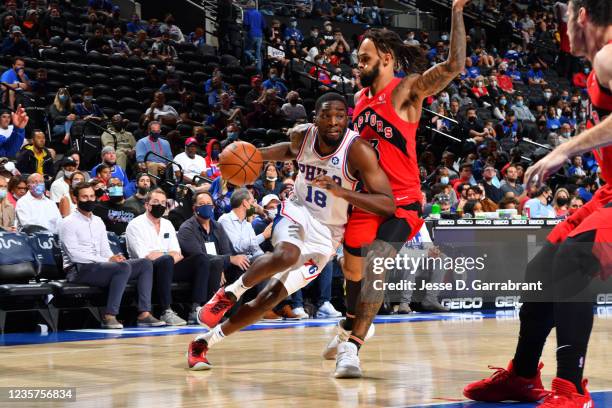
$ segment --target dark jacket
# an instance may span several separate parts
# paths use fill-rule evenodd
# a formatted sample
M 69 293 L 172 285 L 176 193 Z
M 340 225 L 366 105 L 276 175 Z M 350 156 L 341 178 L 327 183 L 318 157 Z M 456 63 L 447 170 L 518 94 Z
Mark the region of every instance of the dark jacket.
M 17 156 L 16 168 L 23 174 L 26 175 L 36 173 L 37 167 L 37 160 L 32 149 L 33 149 L 33 145 L 30 144 L 21 149 Z M 55 173 L 54 169 L 53 160 L 51 154 L 47 148 L 44 148 L 45 156 L 43 159 L 43 174 L 46 178 L 53 177 Z
M 181 225 L 177 235 L 183 256 L 187 257 L 195 255 L 204 254 L 208 256 L 213 268 L 220 268 L 226 271 L 230 264 L 229 257 L 235 254 L 229 238 L 219 223 L 211 219 L 210 221 L 211 227 L 211 234 L 216 242 L 216 247 L 217 255 L 209 255 L 206 253 L 204 232 L 197 220 L 195 214 Z

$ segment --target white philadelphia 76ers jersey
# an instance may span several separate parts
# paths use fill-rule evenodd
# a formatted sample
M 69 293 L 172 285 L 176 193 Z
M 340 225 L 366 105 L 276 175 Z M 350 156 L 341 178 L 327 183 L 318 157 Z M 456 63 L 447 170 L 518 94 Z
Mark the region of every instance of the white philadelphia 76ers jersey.
M 326 225 L 341 226 L 346 224 L 348 216 L 348 202 L 335 196 L 326 190 L 312 185 L 313 179 L 322 174 L 328 175 L 338 184 L 344 188 L 354 190 L 358 181 L 348 173 L 348 152 L 351 145 L 359 134 L 348 128 L 338 148 L 331 155 L 321 156 L 316 152 L 315 147 L 318 129 L 314 124 L 307 131 L 298 155 L 296 159 L 298 163 L 299 169 L 294 188 L 294 195 L 298 203 L 306 207 L 317 220 Z

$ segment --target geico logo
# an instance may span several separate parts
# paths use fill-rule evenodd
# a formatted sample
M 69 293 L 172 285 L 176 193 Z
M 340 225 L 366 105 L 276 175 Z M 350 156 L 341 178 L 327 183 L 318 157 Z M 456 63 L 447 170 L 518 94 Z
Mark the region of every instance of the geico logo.
M 596 304 L 600 305 L 611 304 L 612 304 L 612 293 L 606 293 L 602 294 L 598 294 L 596 298 Z
M 443 299 L 441 303 L 446 307 L 452 310 L 467 309 L 481 309 L 483 305 L 483 300 L 479 296 L 475 298 L 461 298 L 447 299 Z
M 523 304 L 520 301 L 520 296 L 498 296 L 495 300 L 495 307 L 499 308 L 508 307 L 519 307 Z

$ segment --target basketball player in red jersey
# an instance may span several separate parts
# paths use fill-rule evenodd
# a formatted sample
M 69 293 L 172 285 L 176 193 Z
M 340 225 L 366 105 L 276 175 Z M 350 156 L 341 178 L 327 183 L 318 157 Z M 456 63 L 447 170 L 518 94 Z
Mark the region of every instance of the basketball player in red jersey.
M 593 408 L 594 404 L 586 387 L 587 381 L 582 378 L 588 342 L 593 323 L 593 303 L 580 292 L 588 286 L 595 274 L 604 279 L 612 274 L 612 185 L 612 99 L 612 2 L 608 0 L 570 0 L 568 7 L 568 31 L 572 55 L 588 58 L 594 68 L 587 81 L 592 107 L 589 129 L 560 146 L 529 169 L 525 176 L 526 183 L 542 184 L 546 178 L 555 173 L 571 158 L 593 149 L 606 182 L 586 205 L 563 222 L 557 225 L 549 235 L 545 246 L 527 266 L 526 280 L 530 282 L 541 280 L 545 286 L 545 298 L 538 301 L 524 294 L 525 303 L 521 306 L 519 339 L 515 355 L 507 369 L 499 369 L 490 378 L 470 384 L 464 390 L 464 395 L 471 399 L 490 402 L 506 400 L 535 401 L 546 395 L 539 407 L 556 408 Z M 544 394 L 540 374 L 540 359 L 545 340 L 554 326 L 557 334 L 557 374 L 552 383 L 552 392 Z
M 405 45 L 396 33 L 386 29 L 372 29 L 365 33 L 358 50 L 358 66 L 363 89 L 355 95 L 355 106 L 353 122 L 361 137 L 369 141 L 378 152 L 381 167 L 387 175 L 392 187 L 397 209 L 394 217 L 386 218 L 369 214 L 359 209 L 353 210 L 345 232 L 343 270 L 346 280 L 347 318 L 338 324 L 338 333 L 328 344 L 323 354 L 326 359 L 337 359 L 335 377 L 340 378 L 362 377 L 357 351 L 363 343 L 373 320 L 382 303 L 385 292 L 374 290 L 374 282 L 385 278 L 381 275 L 374 275 L 371 263 L 374 258 L 394 256 L 396 251 L 392 244 L 402 244 L 413 237 L 421 228 L 423 220 L 419 217 L 422 197 L 416 151 L 416 133 L 421 115 L 422 104 L 424 99 L 441 91 L 463 70 L 466 58 L 466 36 L 463 18 L 463 9 L 468 0 L 454 0 L 452 7 L 452 21 L 450 47 L 448 59 L 426 70 L 427 62 L 419 47 Z M 395 77 L 395 71 L 404 70 L 408 76 L 402 79 Z M 365 250 L 368 256 L 364 262 Z

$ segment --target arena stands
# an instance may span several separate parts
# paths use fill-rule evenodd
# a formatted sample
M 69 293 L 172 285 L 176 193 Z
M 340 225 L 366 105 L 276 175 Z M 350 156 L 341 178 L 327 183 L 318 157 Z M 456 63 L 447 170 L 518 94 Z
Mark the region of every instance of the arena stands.
M 390 13 L 377 1 L 295 1 L 291 7 L 271 1 L 241 4 L 229 2 L 232 13 L 218 12 L 217 33 L 200 26 L 183 26 L 170 14 L 143 22 L 136 14 L 123 19 L 120 8 L 109 1 L 3 0 L 0 10 L 0 64 L 3 112 L 0 118 L 0 208 L 0 244 L 20 251 L 0 253 L 0 330 L 4 330 L 7 311 L 35 310 L 52 329 L 91 324 L 82 318 L 78 323 L 63 320 L 60 312 L 81 308 L 101 322 L 104 289 L 65 280 L 55 228 L 29 225 L 19 218 L 20 201 L 36 202 L 57 178 L 72 182 L 62 159 L 68 155 L 77 161 L 72 171 L 81 170 L 93 183 L 107 226 L 121 224 L 115 232 L 125 231 L 132 219 L 145 211 L 148 184 L 162 188 L 168 198 L 164 216 L 171 220 L 176 231 L 193 216 L 192 199 L 196 191 L 210 191 L 215 219 L 231 211 L 230 198 L 235 187 L 223 180 L 216 165 L 221 150 L 234 140 L 246 140 L 260 147 L 286 139 L 286 130 L 297 123 L 311 121 L 315 98 L 328 91 L 341 92 L 351 102 L 360 85 L 356 54 L 361 33 L 369 27 L 391 25 Z M 471 2 L 466 69 L 448 88 L 427 100 L 417 142 L 425 210 L 435 203 L 451 203 L 446 214 L 474 216 L 498 208 L 540 208 L 536 213 L 565 218 L 587 200 L 602 182 L 592 153 L 577 157 L 550 180 L 550 191 L 523 190 L 521 181 L 526 168 L 551 149 L 585 130 L 589 101 L 584 88 L 589 66 L 568 55 L 566 24 L 553 2 L 487 0 Z M 307 289 L 276 314 L 287 319 L 307 314 L 334 317 L 343 306 L 335 296 L 340 276 L 337 266 L 330 268 L 325 288 Z M 264 170 L 260 181 L 248 187 L 259 205 L 259 221 L 270 221 L 261 201 L 268 193 L 286 199 L 296 175 L 292 163 L 276 163 L 277 172 Z M 445 59 L 449 45 L 448 32 L 398 28 L 406 43 L 420 48 L 432 65 Z M 186 282 L 171 282 L 177 312 L 187 321 L 193 305 Z M 24 136 L 10 114 L 22 105 L 29 117 L 22 149 L 14 148 L 15 141 Z M 245 269 L 243 255 L 228 247 L 214 255 L 228 254 L 226 268 Z M 124 238 L 108 233 L 113 252 L 128 256 Z M 240 38 L 229 36 L 219 22 L 232 17 Z M 122 306 L 132 306 L 136 286 L 128 282 Z M 76 208 L 76 197 L 68 192 L 64 208 L 63 216 Z M 491 36 L 491 26 L 508 27 L 507 35 Z M 448 7 L 450 2 L 438 0 L 432 5 L 418 7 Z M 206 44 L 210 34 L 220 34 L 218 43 Z M 128 221 L 111 210 L 119 205 Z M 136 183 L 148 171 L 150 183 Z M 39 173 L 27 183 L 25 177 Z

